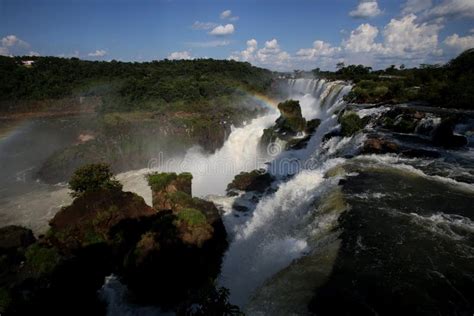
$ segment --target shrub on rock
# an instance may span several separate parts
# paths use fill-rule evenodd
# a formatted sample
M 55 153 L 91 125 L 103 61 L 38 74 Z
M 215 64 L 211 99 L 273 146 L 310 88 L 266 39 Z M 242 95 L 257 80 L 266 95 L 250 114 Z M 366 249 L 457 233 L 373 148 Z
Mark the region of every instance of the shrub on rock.
M 354 112 L 350 111 L 349 112 L 345 112 L 342 116 L 339 117 L 339 122 L 341 125 L 341 135 L 345 137 L 348 137 L 353 135 L 364 128 L 370 118 L 371 117 L 361 118 Z
M 103 189 L 116 189 L 121 190 L 122 186 L 119 181 L 115 179 L 109 165 L 100 163 L 98 164 L 89 164 L 82 167 L 76 170 L 72 176 L 69 182 L 69 188 L 73 192 L 70 194 L 74 197 L 77 197 L 86 192 L 91 192 Z

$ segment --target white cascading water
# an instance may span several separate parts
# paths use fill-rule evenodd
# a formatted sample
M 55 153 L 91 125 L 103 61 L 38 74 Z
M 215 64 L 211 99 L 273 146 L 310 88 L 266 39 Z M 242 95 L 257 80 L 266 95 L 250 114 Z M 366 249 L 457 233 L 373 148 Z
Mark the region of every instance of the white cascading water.
M 306 149 L 272 153 L 273 157 L 259 157 L 258 144 L 265 128 L 272 126 L 279 115 L 276 111 L 272 111 L 242 127 L 234 129 L 221 149 L 211 155 L 205 155 L 197 148 L 191 148 L 183 159 L 176 160 L 160 165 L 159 171 L 189 172 L 193 173 L 193 195 L 206 196 L 224 210 L 223 219 L 229 235 L 230 246 L 225 256 L 219 283 L 230 290 L 232 303 L 244 306 L 255 289 L 274 274 L 308 251 L 307 239 L 321 231 L 327 231 L 327 227 L 315 227 L 311 219 L 315 210 L 313 203 L 319 196 L 337 183 L 337 178 L 324 178 L 325 171 L 337 165 L 343 163 L 344 159 L 322 159 L 315 166 L 314 157 L 319 155 L 319 146 L 323 136 L 337 125 L 335 112 L 345 106 L 341 96 L 350 91 L 350 87 L 341 82 L 331 82 L 315 79 L 295 79 L 289 81 L 290 91 L 290 98 L 300 101 L 303 116 L 308 120 L 318 118 L 323 122 L 310 140 Z M 251 216 L 235 216 L 238 211 L 232 210 L 232 203 L 239 197 L 224 197 L 225 189 L 234 176 L 242 171 L 249 171 L 265 166 L 269 169 L 279 164 L 278 168 L 270 171 L 277 177 L 278 189 L 274 194 L 261 198 Z M 122 173 L 117 177 L 124 185 L 124 189 L 135 192 L 144 197 L 147 203 L 151 203 L 151 192 L 143 176 L 151 169 Z M 301 163 L 301 169 L 293 178 L 287 179 L 288 172 L 282 167 L 284 159 L 293 159 Z M 335 221 L 327 221 L 321 213 L 320 222 L 329 225 Z M 275 158 L 268 165 L 264 164 L 270 158 Z M 308 167 L 305 163 L 311 160 L 312 164 Z
M 225 209 L 224 221 L 232 240 L 224 259 L 219 285 L 229 288 L 231 293 L 231 302 L 243 307 L 253 293 L 263 282 L 309 250 L 307 240 L 319 231 L 310 228 L 317 214 L 313 214 L 316 210 L 314 203 L 319 196 L 337 183 L 337 178 L 324 178 L 325 172 L 336 165 L 343 163 L 344 159 L 337 158 L 327 160 L 319 154 L 322 137 L 337 125 L 336 111 L 344 107 L 343 95 L 350 91 L 350 87 L 340 82 L 327 82 L 323 80 L 295 79 L 290 81 L 290 98 L 299 100 L 303 116 L 308 120 L 316 118 L 321 119 L 321 124 L 305 149 L 283 152 L 270 163 L 268 170 L 279 179 L 280 185 L 275 193 L 260 200 L 256 206 L 253 214 L 245 219 L 233 215 L 232 204 L 238 197 L 213 200 Z M 288 174 L 297 174 L 287 181 Z M 290 173 L 287 165 L 293 165 Z

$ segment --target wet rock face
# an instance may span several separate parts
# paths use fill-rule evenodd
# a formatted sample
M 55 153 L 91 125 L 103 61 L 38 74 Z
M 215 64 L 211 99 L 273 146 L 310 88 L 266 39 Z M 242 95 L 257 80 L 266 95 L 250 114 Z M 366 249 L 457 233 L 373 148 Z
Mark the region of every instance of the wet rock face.
M 319 126 L 321 122 L 319 119 L 314 119 L 307 122 L 302 116 L 299 101 L 289 100 L 279 104 L 278 107 L 280 111 L 281 115 L 276 121 L 274 126 L 264 130 L 260 143 L 261 149 L 266 150 L 269 144 L 278 140 L 286 142 L 286 149 L 298 150 L 306 147 L 311 136 Z M 302 133 L 307 134 L 303 137 L 295 137 Z
M 306 128 L 306 120 L 302 116 L 301 112 L 301 108 L 298 101 L 293 100 L 289 100 L 278 104 L 278 108 L 280 111 L 280 117 L 275 121 L 275 125 L 271 128 L 265 129 L 261 140 L 261 144 L 265 147 L 269 144 L 279 139 L 286 141 L 288 141 L 299 133 L 304 132 Z
M 236 176 L 232 182 L 228 184 L 227 191 L 237 190 L 244 191 L 251 191 L 264 192 L 271 184 L 274 179 L 271 175 L 265 172 L 262 168 L 261 170 L 254 170 L 250 172 L 242 172 Z
M 468 142 L 466 137 L 459 135 L 455 135 L 453 131 L 454 131 L 455 121 L 449 118 L 444 120 L 433 130 L 432 135 L 432 141 L 437 145 L 449 148 L 453 148 L 466 146 Z

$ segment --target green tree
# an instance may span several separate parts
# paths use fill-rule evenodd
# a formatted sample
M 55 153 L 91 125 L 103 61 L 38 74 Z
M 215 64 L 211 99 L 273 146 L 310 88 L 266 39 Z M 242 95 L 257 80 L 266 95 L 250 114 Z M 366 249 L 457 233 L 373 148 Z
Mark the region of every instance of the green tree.
M 73 192 L 70 194 L 74 197 L 78 197 L 86 192 L 91 192 L 103 189 L 115 189 L 122 190 L 122 184 L 117 180 L 116 180 L 111 171 L 109 165 L 100 163 L 98 164 L 89 164 L 79 168 L 74 173 L 71 178 L 69 182 L 69 189 Z

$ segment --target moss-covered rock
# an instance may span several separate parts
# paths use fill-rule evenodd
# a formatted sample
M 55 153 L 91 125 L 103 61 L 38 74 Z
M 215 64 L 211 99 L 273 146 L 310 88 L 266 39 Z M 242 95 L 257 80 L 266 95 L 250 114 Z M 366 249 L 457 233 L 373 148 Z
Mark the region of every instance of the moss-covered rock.
M 354 135 L 356 133 L 364 128 L 367 122 L 367 121 L 361 118 L 354 112 L 347 112 L 343 113 L 339 118 L 339 122 L 341 125 L 341 132 L 342 136 L 347 137 Z
M 296 136 L 301 133 L 306 132 L 309 127 L 309 133 L 314 132 L 318 125 L 317 121 L 313 120 L 308 128 L 307 123 L 302 116 L 299 101 L 291 100 L 284 101 L 286 102 L 279 103 L 278 108 L 280 111 L 280 117 L 275 122 L 274 126 L 264 130 L 260 142 L 261 149 L 264 151 L 267 149 L 268 145 L 278 140 L 281 140 L 285 142 L 291 141 Z
M 189 173 L 183 173 L 179 174 L 173 173 L 153 173 L 147 175 L 147 181 L 152 190 L 153 207 L 157 210 L 169 210 L 173 209 L 173 205 L 181 199 L 177 195 L 181 192 L 181 198 L 186 199 L 187 197 L 182 195 L 183 194 L 190 196 L 192 195 L 192 175 Z
M 87 192 L 75 199 L 71 205 L 63 208 L 58 212 L 50 222 L 51 228 L 47 235 L 48 241 L 66 251 L 70 251 L 76 249 L 99 243 L 114 242 L 110 238 L 110 230 L 121 221 L 127 219 L 153 215 L 156 211 L 147 205 L 142 198 L 133 193 L 114 190 L 103 189 L 92 192 Z

